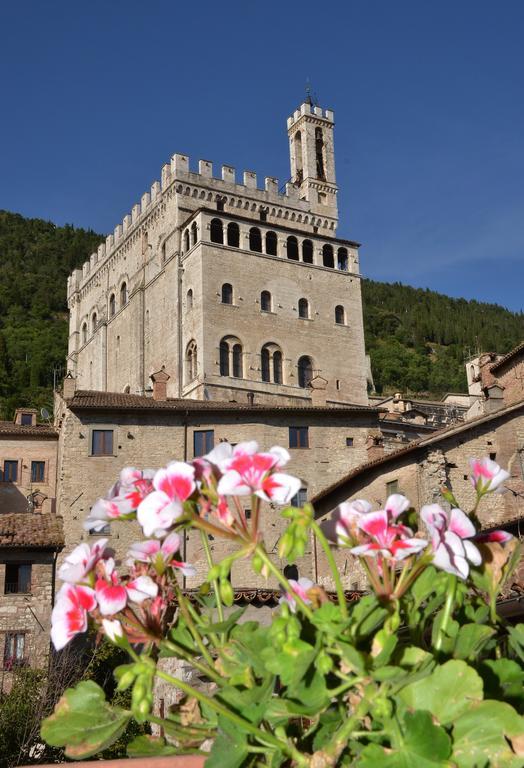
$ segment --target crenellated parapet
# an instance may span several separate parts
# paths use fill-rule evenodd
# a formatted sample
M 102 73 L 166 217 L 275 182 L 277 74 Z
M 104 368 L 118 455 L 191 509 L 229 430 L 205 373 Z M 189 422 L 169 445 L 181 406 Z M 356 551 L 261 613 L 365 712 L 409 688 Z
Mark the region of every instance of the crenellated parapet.
M 334 112 L 330 109 L 324 109 L 318 106 L 315 106 L 305 101 L 287 120 L 287 125 L 288 131 L 292 129 L 299 122 L 303 116 L 307 115 L 311 117 L 317 118 L 321 121 L 326 121 L 331 124 L 334 124 Z

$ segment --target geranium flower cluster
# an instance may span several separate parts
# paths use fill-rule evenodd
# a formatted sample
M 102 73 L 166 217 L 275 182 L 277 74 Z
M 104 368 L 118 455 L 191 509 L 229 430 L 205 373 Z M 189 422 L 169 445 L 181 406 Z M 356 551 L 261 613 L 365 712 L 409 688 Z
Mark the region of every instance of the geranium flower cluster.
M 266 452 L 259 452 L 257 442 L 246 442 L 233 446 L 224 442 L 208 454 L 191 462 L 174 461 L 157 471 L 125 468 L 107 496 L 95 502 L 83 526 L 89 531 L 100 531 L 112 520 L 136 520 L 147 539 L 131 545 L 126 562 L 128 575 L 120 575 L 105 538 L 91 547 L 83 542 L 67 556 L 57 575 L 65 582 L 58 594 L 52 617 L 52 641 L 57 650 L 63 648 L 75 635 L 86 631 L 89 617 L 93 618 L 100 629 L 113 640 L 124 635 L 133 641 L 144 642 L 160 638 L 163 618 L 174 595 L 172 578 L 177 571 L 186 576 L 195 576 L 194 566 L 174 557 L 181 548 L 182 540 L 173 528 L 187 523 L 245 540 L 258 541 L 257 514 L 250 528 L 239 498 L 252 495 L 255 500 L 287 504 L 299 490 L 301 481 L 280 471 L 291 458 L 285 448 L 275 447 Z M 228 504 L 231 497 L 235 503 L 232 510 Z

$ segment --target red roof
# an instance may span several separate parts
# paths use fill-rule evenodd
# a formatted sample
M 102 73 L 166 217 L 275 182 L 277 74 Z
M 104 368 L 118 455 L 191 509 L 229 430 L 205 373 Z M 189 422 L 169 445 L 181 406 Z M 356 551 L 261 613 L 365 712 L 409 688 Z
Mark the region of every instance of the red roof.
M 65 546 L 62 518 L 50 513 L 43 514 L 35 513 L 0 513 L 0 548 L 16 548 L 61 550 Z

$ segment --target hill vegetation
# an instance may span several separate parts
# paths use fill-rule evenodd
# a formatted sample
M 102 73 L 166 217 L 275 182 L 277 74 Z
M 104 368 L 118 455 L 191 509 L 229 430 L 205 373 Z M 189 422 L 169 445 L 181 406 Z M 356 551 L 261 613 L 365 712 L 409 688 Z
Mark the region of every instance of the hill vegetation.
M 67 277 L 73 268 L 80 267 L 104 238 L 90 230 L 78 229 L 68 225 L 61 227 L 39 219 L 27 219 L 17 214 L 0 210 L 0 418 L 11 418 L 15 406 L 51 407 L 53 382 L 63 377 L 68 335 L 66 295 Z M 434 396 L 465 389 L 464 356 L 479 349 L 504 353 L 524 339 L 524 315 L 510 312 L 500 306 L 452 298 L 427 290 L 416 289 L 396 283 L 387 284 L 366 280 L 363 285 L 364 317 L 367 349 L 371 356 L 375 387 L 380 392 L 400 391 Z

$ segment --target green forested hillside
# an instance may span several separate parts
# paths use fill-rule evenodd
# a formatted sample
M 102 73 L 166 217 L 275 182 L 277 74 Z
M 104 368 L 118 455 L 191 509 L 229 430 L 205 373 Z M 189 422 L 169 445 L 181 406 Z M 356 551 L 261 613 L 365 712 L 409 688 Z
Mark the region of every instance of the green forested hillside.
M 67 226 L 59 227 L 38 219 L 26 219 L 17 214 L 0 211 L 0 418 L 10 418 L 16 405 L 51 407 L 53 374 L 62 375 L 67 348 L 66 280 L 72 269 L 80 266 L 104 238 L 92 232 Z M 464 355 L 477 349 L 505 352 L 524 339 L 524 315 L 512 313 L 499 306 L 452 298 L 427 290 L 414 289 L 400 284 L 387 284 L 366 280 L 362 286 L 367 350 L 371 356 L 376 390 L 387 392 L 396 390 L 435 396 L 448 391 L 459 391 L 465 388 Z
M 478 350 L 505 353 L 524 340 L 524 314 L 511 312 L 497 305 L 451 298 L 429 290 L 417 289 L 397 283 L 389 284 L 366 280 L 363 284 L 363 299 L 366 348 L 371 357 L 375 388 L 380 392 L 400 391 L 436 396 L 449 392 L 466 391 L 464 358 Z
M 67 226 L 59 227 L 39 219 L 27 219 L 17 214 L 0 211 L 0 418 L 10 418 L 16 405 L 50 408 L 52 400 L 53 370 L 64 366 L 67 347 L 67 326 L 66 281 L 71 270 L 81 265 L 103 239 L 93 232 Z

